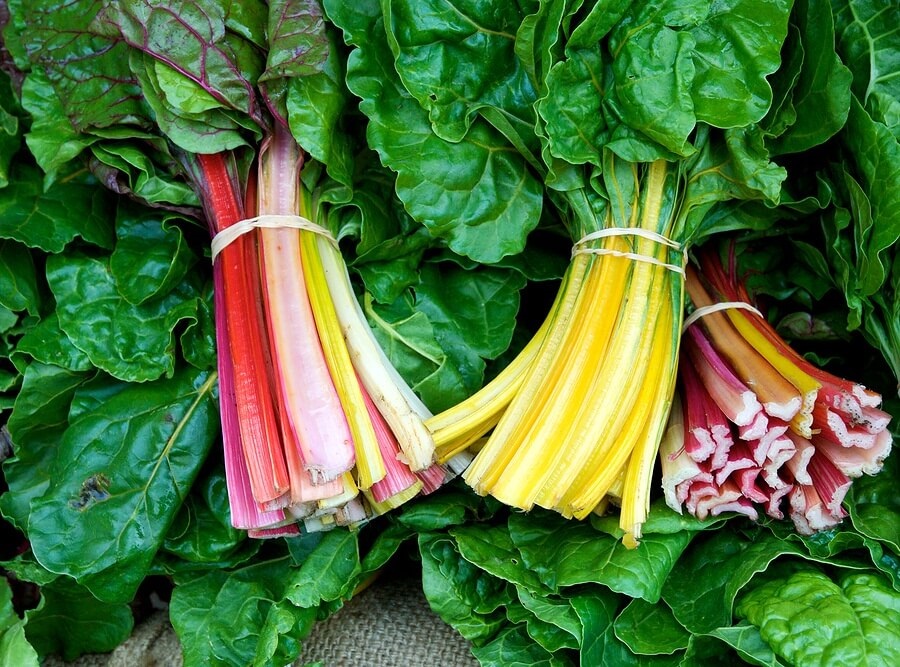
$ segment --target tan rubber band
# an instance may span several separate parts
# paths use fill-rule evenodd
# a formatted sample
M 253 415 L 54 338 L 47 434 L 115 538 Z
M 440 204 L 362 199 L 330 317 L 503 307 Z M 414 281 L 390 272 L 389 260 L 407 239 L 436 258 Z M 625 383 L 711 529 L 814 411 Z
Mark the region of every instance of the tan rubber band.
M 573 247 L 572 256 L 580 254 L 608 255 L 626 258 L 656 265 L 675 272 L 684 277 L 685 273 L 684 265 L 687 259 L 686 250 L 678 243 L 660 234 L 647 229 L 633 228 L 611 227 L 589 233 L 577 241 Z M 683 261 L 682 265 L 667 263 L 651 256 L 605 248 L 585 248 L 584 243 L 612 236 L 637 236 L 677 250 L 681 251 Z
M 222 250 L 241 236 L 257 228 L 279 229 L 286 228 L 309 231 L 318 234 L 330 242 L 333 246 L 338 247 L 337 242 L 328 229 L 301 216 L 291 215 L 265 214 L 240 221 L 217 233 L 211 240 L 211 259 L 213 263 Z
M 761 317 L 765 316 L 755 307 L 745 302 L 719 302 L 698 308 L 689 315 L 685 320 L 682 327 L 682 334 L 686 331 L 688 327 L 701 318 L 709 314 L 729 309 L 740 309 L 747 310 Z

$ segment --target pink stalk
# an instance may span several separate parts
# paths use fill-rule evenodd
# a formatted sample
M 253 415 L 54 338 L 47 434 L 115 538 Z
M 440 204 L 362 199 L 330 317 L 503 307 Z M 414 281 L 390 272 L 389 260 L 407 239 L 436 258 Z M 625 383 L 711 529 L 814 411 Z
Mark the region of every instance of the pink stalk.
M 299 242 L 299 229 L 259 229 L 262 262 L 269 309 L 268 316 L 273 337 L 274 357 L 280 388 L 282 407 L 300 445 L 303 461 L 315 484 L 335 479 L 352 468 L 355 460 L 353 441 L 341 403 L 327 366 L 306 290 L 302 267 Z M 299 211 L 299 171 L 302 160 L 299 149 L 287 129 L 278 125 L 270 142 L 261 150 L 259 170 L 259 214 L 294 215 Z
M 869 448 L 874 446 L 876 435 L 864 427 L 847 424 L 841 414 L 827 408 L 824 404 L 817 403 L 813 410 L 813 428 L 819 431 L 822 437 L 836 444 L 846 447 L 852 447 Z
M 755 463 L 760 466 L 763 465 L 774 442 L 785 434 L 789 426 L 787 422 L 773 418 L 769 423 L 768 430 L 756 439 L 749 439 L 748 445 Z
M 214 278 L 214 304 L 217 315 L 216 327 L 216 340 L 217 348 L 220 352 L 217 356 L 220 411 L 227 488 L 232 525 L 237 529 L 252 530 L 284 521 L 284 513 L 276 510 L 267 512 L 260 510 L 252 492 L 249 474 L 243 453 L 233 380 L 233 364 L 229 349 L 228 333 L 223 315 L 225 307 L 221 265 L 217 263 L 213 266 Z
M 295 523 L 288 524 L 271 528 L 253 529 L 249 531 L 248 535 L 252 538 L 265 539 L 284 537 L 294 537 L 300 534 L 299 526 Z
M 790 437 L 784 435 L 775 439 L 767 452 L 766 459 L 763 465 L 763 477 L 767 484 L 774 488 L 779 488 L 785 484 L 779 474 L 783 466 L 787 462 L 795 455 L 797 448 L 795 444 Z
M 377 408 L 366 389 L 362 387 L 363 398 L 373 426 L 386 473 L 383 479 L 374 483 L 370 490 L 375 501 L 379 503 L 385 502 L 389 498 L 405 491 L 418 482 L 416 475 L 411 472 L 406 464 L 402 463 L 398 458 L 400 451 L 399 445 L 394 435 L 386 421 Z
M 795 453 L 785 462 L 790 472 L 797 484 L 802 485 L 810 485 L 813 483 L 808 471 L 809 462 L 815 452 L 815 447 L 807 440 L 789 430 L 788 435 L 796 449 Z
M 755 462 L 745 442 L 738 441 L 730 450 L 727 458 L 721 467 L 717 469 L 713 468 L 715 475 L 715 483 L 721 486 L 727 478 L 738 471 L 754 467 Z
M 415 473 L 417 477 L 422 483 L 421 495 L 427 495 L 437 490 L 446 483 L 448 472 L 446 466 L 439 464 L 434 464 L 426 468 Z
M 841 518 L 846 515 L 841 505 L 852 483 L 850 479 L 845 475 L 832 463 L 828 457 L 817 452 L 810 460 L 808 470 L 818 494 L 831 514 Z
M 760 411 L 749 424 L 743 425 L 738 427 L 739 438 L 747 441 L 760 439 L 768 432 L 770 421 L 771 421 L 764 411 Z M 771 420 L 779 421 L 775 417 Z
M 812 441 L 818 452 L 827 457 L 841 472 L 850 477 L 858 477 L 864 474 L 873 475 L 878 473 L 881 469 L 884 461 L 890 453 L 893 439 L 891 433 L 886 430 L 877 435 L 875 445 L 867 449 L 837 445 L 818 435 L 814 435 Z
M 736 476 L 736 480 L 743 496 L 756 503 L 764 503 L 768 502 L 770 495 L 758 484 L 758 480 L 762 471 L 760 467 L 750 467 L 737 471 Z
M 708 498 L 719 496 L 719 490 L 713 481 L 706 482 L 702 481 L 698 481 L 690 485 L 687 497 L 685 502 L 685 506 L 690 513 L 698 518 L 705 519 L 705 515 L 701 517 L 698 513 L 698 507 L 701 502 Z
M 810 485 L 796 485 L 789 494 L 790 515 L 798 532 L 805 535 L 810 535 L 817 531 L 833 527 L 839 523 L 842 517 L 836 517 L 828 509 L 818 494 L 814 486 Z
M 681 377 L 683 389 L 683 397 L 686 413 L 685 451 L 694 461 L 701 462 L 712 457 L 711 468 L 715 470 L 724 465 L 733 442 L 730 426 L 726 416 L 705 389 L 700 377 L 689 361 L 682 356 L 681 369 Z
M 780 485 L 776 487 L 769 486 L 768 490 L 769 494 L 768 500 L 766 506 L 766 513 L 771 517 L 779 520 L 784 518 L 784 514 L 781 509 L 782 499 L 790 493 L 794 487 L 793 483 L 782 480 Z
M 724 506 L 730 508 L 742 507 L 741 500 L 745 501 L 747 506 L 752 510 L 752 507 L 746 499 L 742 498 L 740 490 L 731 480 L 726 480 L 725 484 L 717 488 L 715 494 L 709 494 L 698 500 L 694 514 L 698 519 L 702 520 L 706 519 L 709 515 L 715 516 L 726 510 L 721 508 Z M 755 519 L 755 510 L 753 510 L 754 516 Z
M 727 363 L 714 348 L 701 327 L 693 325 L 687 328 L 687 336 L 683 338 L 683 343 L 694 368 L 712 398 L 732 423 L 738 426 L 747 426 L 757 420 L 759 415 L 765 416 L 762 411 L 762 407 L 755 393 L 748 388 L 745 383 L 740 380 Z

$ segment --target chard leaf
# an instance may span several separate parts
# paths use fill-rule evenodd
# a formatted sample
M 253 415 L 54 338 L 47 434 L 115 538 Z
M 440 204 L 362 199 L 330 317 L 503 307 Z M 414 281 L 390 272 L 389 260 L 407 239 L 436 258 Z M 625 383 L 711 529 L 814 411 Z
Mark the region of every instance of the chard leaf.
M 172 376 L 175 366 L 173 329 L 180 321 L 196 319 L 197 299 L 196 287 L 184 282 L 171 292 L 141 305 L 130 304 L 119 292 L 107 262 L 82 256 L 52 256 L 47 263 L 47 278 L 57 302 L 60 326 L 76 346 L 87 354 L 94 365 L 125 381 L 138 382 Z
M 731 647 L 737 652 L 739 656 L 751 664 L 760 665 L 764 667 L 783 667 L 783 663 L 779 661 L 769 645 L 764 641 L 755 625 L 740 625 L 720 628 L 712 631 L 708 637 L 717 639 Z M 714 654 L 722 655 L 720 642 L 714 642 Z M 693 635 L 692 639 L 699 639 L 703 636 Z M 685 657 L 692 653 L 690 646 Z
M 93 368 L 86 354 L 73 345 L 70 339 L 62 332 L 56 312 L 54 311 L 28 330 L 17 342 L 15 356 L 26 355 L 40 363 L 54 365 L 72 371 L 87 371 Z
M 15 166 L 9 187 L 0 190 L 0 238 L 16 240 L 31 248 L 37 248 L 49 253 L 59 253 L 71 242 L 77 238 L 102 248 L 111 249 L 113 245 L 111 199 L 107 193 L 96 186 L 82 184 L 75 181 L 56 184 L 44 191 L 39 172 L 25 163 Z
M 176 216 L 121 205 L 117 219 L 116 228 L 117 242 L 109 263 L 109 270 L 113 277 L 117 290 L 125 300 L 134 305 L 140 305 L 154 298 L 165 296 L 179 284 L 196 261 L 196 257 L 188 246 Z
M 507 608 L 507 619 L 516 627 L 524 627 L 528 636 L 542 648 L 552 654 L 567 649 L 578 649 L 578 641 L 570 634 L 564 631 L 554 624 L 546 622 L 533 614 L 523 606 L 512 605 Z
M 572 606 L 581 621 L 583 641 L 580 652 L 580 665 L 618 665 L 629 666 L 638 664 L 638 660 L 614 634 L 614 621 L 618 608 L 619 598 L 609 591 L 593 588 L 588 591 L 582 591 L 570 598 Z
M 274 0 L 269 3 L 268 22 L 268 34 L 269 46 L 265 70 L 259 78 L 259 83 L 281 78 L 302 78 L 320 73 L 329 53 L 329 44 L 325 33 L 323 13 L 319 3 L 313 0 Z
M 569 635 L 576 641 L 576 648 L 582 644 L 583 638 L 583 627 L 578 615 L 569 600 L 544 593 L 533 593 L 527 589 L 517 586 L 516 589 L 519 601 L 526 610 L 545 623 L 555 626 Z
M 785 554 L 802 555 L 802 551 L 794 545 L 766 534 L 751 542 L 728 531 L 717 531 L 705 539 L 698 539 L 676 564 L 663 589 L 663 598 L 673 611 L 675 618 L 693 634 L 706 633 L 731 624 L 733 603 L 738 593 L 756 573 L 764 571 L 777 557 Z
M 820 144 L 838 132 L 846 122 L 850 101 L 851 71 L 842 63 L 835 50 L 835 32 L 830 0 L 801 0 L 795 2 L 790 21 L 798 26 L 798 37 L 802 44 L 804 60 L 796 85 L 791 92 L 791 100 L 796 118 L 785 133 L 770 143 L 773 154 L 797 153 L 802 152 Z
M 125 45 L 100 35 L 93 21 L 105 3 L 101 0 L 11 0 L 8 4 L 15 33 L 33 68 L 45 74 L 73 128 L 80 131 L 94 127 L 106 127 L 122 123 L 134 123 L 143 117 L 138 89 L 129 71 Z
M 41 600 L 39 606 L 27 613 L 26 637 L 41 655 L 55 654 L 70 662 L 87 653 L 106 653 L 115 649 L 130 636 L 134 626 L 134 619 L 128 603 L 109 603 L 98 600 L 86 589 L 68 577 L 62 576 L 41 585 Z
M 488 643 L 482 646 L 473 648 L 472 652 L 482 667 L 566 667 L 572 664 L 568 659 L 555 656 L 533 641 L 522 626 L 514 626 L 504 630 Z
M 4 101 L 0 103 L 0 188 L 6 187 L 9 182 L 9 173 L 10 165 L 21 144 L 20 130 L 21 125 L 15 112 L 22 113 L 7 101 L 16 99 L 9 78 L 4 74 L 0 74 L 0 96 Z
M 428 113 L 432 128 L 438 137 L 454 143 L 461 141 L 469 131 L 476 114 L 483 108 L 498 110 L 506 122 L 520 126 L 516 134 L 533 137 L 535 86 L 516 54 L 516 29 L 524 19 L 516 2 L 489 4 L 466 2 L 450 3 L 433 0 L 422 2 L 387 0 L 382 4 L 388 41 L 393 52 L 396 70 L 406 89 Z M 490 63 L 490 74 L 485 76 L 485 63 Z
M 132 144 L 108 141 L 92 145 L 91 153 L 98 162 L 92 165 L 92 171 L 100 177 L 104 174 L 104 165 L 113 176 L 106 176 L 103 183 L 119 194 L 132 195 L 151 205 L 199 206 L 199 201 L 196 194 L 187 184 L 173 180 L 172 176 L 155 164 L 144 147 L 139 148 Z
M 865 476 L 853 481 L 849 494 L 850 502 L 848 506 L 853 527 L 868 538 L 882 542 L 893 551 L 895 557 L 900 557 L 900 494 L 897 487 L 896 481 L 900 472 L 900 457 L 896 452 L 885 461 L 883 470 L 877 476 Z
M 664 603 L 652 604 L 642 599 L 635 599 L 630 602 L 614 621 L 615 634 L 633 653 L 645 655 L 671 654 L 687 648 L 691 634 L 676 620 L 669 607 Z
M 9 490 L 0 497 L 0 510 L 4 516 L 22 530 L 26 530 L 32 500 L 45 495 L 50 482 L 60 440 L 66 424 L 69 407 L 75 392 L 86 380 L 85 374 L 77 373 L 51 365 L 32 363 L 26 369 L 8 424 L 15 456 L 3 462 L 3 471 Z
M 833 0 L 835 26 L 838 36 L 837 50 L 853 73 L 853 92 L 867 109 L 874 113 L 875 119 L 883 123 L 899 138 L 900 132 L 900 81 L 896 75 L 900 62 L 900 30 L 897 26 L 897 11 L 890 0 Z
M 399 523 L 409 529 L 418 532 L 431 532 L 462 524 L 475 513 L 480 502 L 474 494 L 447 489 L 440 494 L 434 494 L 421 498 L 417 502 L 404 505 L 402 510 L 396 518 Z
M 430 606 L 444 621 L 453 627 L 465 638 L 478 646 L 491 639 L 507 623 L 502 607 L 514 600 L 508 583 L 489 575 L 460 556 L 452 539 L 444 536 L 421 533 L 419 537 L 419 549 L 422 560 L 422 586 Z
M 12 591 L 5 577 L 0 579 L 0 660 L 4 664 L 20 667 L 38 667 L 40 663 L 37 653 L 27 640 L 25 633 L 25 623 L 15 612 L 12 602 Z
M 231 526 L 229 513 L 223 510 L 228 507 L 228 497 L 224 473 L 220 468 L 194 483 L 193 488 L 170 526 L 162 547 L 165 551 L 191 563 L 206 563 L 215 564 L 226 561 L 244 542 L 245 534 Z
M 602 54 L 598 49 L 584 49 L 570 54 L 567 60 L 554 64 L 546 79 L 547 92 L 535 105 L 543 123 L 543 131 L 546 135 L 547 148 L 552 156 L 573 164 L 591 163 L 601 167 L 602 131 L 606 128 L 601 109 L 604 81 Z
M 895 662 L 896 650 L 900 637 L 900 594 L 889 588 L 879 576 L 865 573 L 846 574 L 836 583 L 814 568 L 805 568 L 782 577 L 773 578 L 746 593 L 738 605 L 737 614 L 760 628 L 761 637 L 791 664 L 824 665 L 838 661 L 846 665 L 889 665 Z
M 29 250 L 16 241 L 6 240 L 0 240 L 0 305 L 12 311 L 26 311 L 32 315 L 37 315 L 40 300 L 33 258 Z
M 524 563 L 552 590 L 584 583 L 601 583 L 616 592 L 653 602 L 658 600 L 665 580 L 676 561 L 691 540 L 691 534 L 686 532 L 669 535 L 648 535 L 642 540 L 640 549 L 632 550 L 626 549 L 619 540 L 604 534 L 583 523 L 573 523 L 550 513 L 531 512 L 527 515 L 512 515 L 509 521 L 509 529 L 513 542 L 520 552 Z
M 329 0 L 324 3 L 327 15 L 344 31 L 346 41 L 356 47 L 349 55 L 347 81 L 349 89 L 361 98 L 360 109 L 369 119 L 366 138 L 387 167 L 397 172 L 396 191 L 410 215 L 423 223 L 434 236 L 445 239 L 453 251 L 481 262 L 495 262 L 505 255 L 519 253 L 524 246 L 526 236 L 538 223 L 542 203 L 539 183 L 529 172 L 525 160 L 492 128 L 481 122 L 474 122 L 465 138 L 456 144 L 448 142 L 433 134 L 427 114 L 401 84 L 396 73 L 377 2 L 342 3 Z M 456 166 L 449 173 L 446 168 L 449 163 Z
M 208 572 L 200 576 L 190 575 L 179 578 L 171 600 L 170 617 L 182 647 L 185 664 L 286 665 L 296 660 L 300 652 L 300 640 L 308 635 L 316 618 L 316 608 L 298 608 L 285 599 L 285 590 L 292 573 L 292 560 L 286 557 L 259 561 L 236 570 Z
M 169 380 L 121 386 L 98 405 L 88 393 L 90 409 L 77 405 L 81 399 L 76 397 L 69 424 L 61 440 L 49 487 L 41 497 L 33 500 L 27 531 L 37 560 L 47 569 L 72 576 L 102 601 L 127 603 L 134 595 L 177 512 L 183 502 L 217 432 L 218 422 L 214 394 L 216 374 L 182 371 Z
M 358 540 L 358 534 L 352 531 L 334 530 L 324 534 L 321 540 L 304 560 L 299 569 L 291 575 L 285 593 L 285 598 L 300 608 L 316 608 L 321 601 L 332 601 L 349 597 L 357 584 L 361 568 Z
M 225 11 L 221 3 L 203 3 L 187 0 L 179 6 L 177 11 L 142 0 L 126 0 L 113 4 L 106 5 L 95 21 L 99 30 L 111 37 L 120 38 L 130 46 L 167 65 L 198 86 L 225 107 L 242 113 L 262 125 L 261 110 L 252 83 L 260 73 L 241 69 L 240 54 L 230 43 L 226 33 Z
M 460 554 L 466 560 L 495 577 L 532 591 L 547 591 L 541 580 L 531 569 L 526 567 L 519 552 L 513 543 L 506 525 L 484 526 L 476 524 L 470 524 L 455 527 L 449 531 L 455 541 Z
M 761 120 L 772 104 L 772 91 L 766 77 L 776 71 L 781 63 L 781 47 L 786 37 L 792 0 L 724 0 L 711 3 L 709 13 L 701 23 L 689 29 L 695 41 L 694 64 L 696 73 L 691 82 L 696 118 L 716 127 L 727 128 L 743 127 Z

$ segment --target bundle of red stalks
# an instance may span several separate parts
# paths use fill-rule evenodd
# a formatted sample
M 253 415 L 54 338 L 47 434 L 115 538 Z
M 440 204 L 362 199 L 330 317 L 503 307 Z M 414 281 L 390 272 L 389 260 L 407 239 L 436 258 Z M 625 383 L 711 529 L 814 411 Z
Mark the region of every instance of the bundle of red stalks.
M 781 520 L 787 512 L 799 533 L 808 534 L 834 526 L 847 515 L 841 505 L 854 477 L 879 472 L 893 442 L 887 427 L 891 417 L 880 409 L 881 395 L 819 369 L 795 352 L 755 308 L 743 283 L 737 279 L 733 257 L 727 273 L 716 252 L 700 252 L 697 269 L 689 266 L 686 287 L 697 316 L 686 319 L 679 368 L 680 384 L 660 451 L 665 495 L 668 505 L 680 513 L 683 507 L 700 520 L 726 512 L 742 513 L 756 521 L 760 511 Z

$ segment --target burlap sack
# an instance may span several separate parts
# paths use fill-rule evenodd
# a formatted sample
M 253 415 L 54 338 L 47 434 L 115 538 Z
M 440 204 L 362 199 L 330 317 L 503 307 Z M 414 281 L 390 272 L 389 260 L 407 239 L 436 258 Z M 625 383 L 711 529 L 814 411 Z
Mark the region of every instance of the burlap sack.
M 469 667 L 478 666 L 467 642 L 432 612 L 421 590 L 421 582 L 416 578 L 392 576 L 377 580 L 328 620 L 318 624 L 304 644 L 304 649 L 297 666 L 319 661 L 326 667 Z M 110 654 L 85 656 L 71 664 L 52 658 L 43 663 L 48 667 L 183 667 L 180 646 L 165 612 L 159 612 L 139 625 L 130 639 Z

